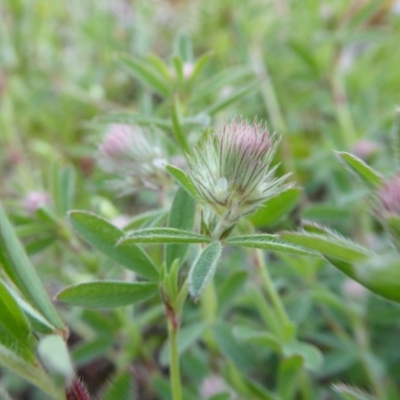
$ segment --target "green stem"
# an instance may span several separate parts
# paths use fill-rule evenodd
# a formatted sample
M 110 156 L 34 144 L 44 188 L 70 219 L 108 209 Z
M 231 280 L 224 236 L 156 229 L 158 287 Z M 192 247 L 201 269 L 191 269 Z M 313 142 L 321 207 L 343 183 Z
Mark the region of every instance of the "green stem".
M 274 286 L 266 265 L 263 252 L 259 249 L 255 249 L 256 264 L 260 273 L 263 284 L 266 292 L 276 312 L 278 317 L 284 328 L 291 329 L 292 324 L 288 316 L 281 300 Z
M 170 381 L 172 393 L 172 400 L 182 400 L 181 379 L 180 374 L 180 370 L 178 348 L 178 338 L 179 324 L 169 319 L 168 324 L 168 328 L 170 351 Z

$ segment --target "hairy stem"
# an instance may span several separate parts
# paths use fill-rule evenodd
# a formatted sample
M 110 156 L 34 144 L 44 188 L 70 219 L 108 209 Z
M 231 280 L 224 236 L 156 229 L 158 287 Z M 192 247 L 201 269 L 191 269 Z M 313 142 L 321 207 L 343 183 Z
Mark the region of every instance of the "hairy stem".
M 175 323 L 170 318 L 168 321 L 168 330 L 170 350 L 170 380 L 172 395 L 172 400 L 182 400 L 182 396 L 181 381 L 179 360 L 178 347 L 178 338 L 179 324 Z
M 256 263 L 258 269 L 266 292 L 273 307 L 283 327 L 289 330 L 292 324 L 291 323 L 281 300 L 274 286 L 265 263 L 263 251 L 259 249 L 255 249 L 254 251 Z

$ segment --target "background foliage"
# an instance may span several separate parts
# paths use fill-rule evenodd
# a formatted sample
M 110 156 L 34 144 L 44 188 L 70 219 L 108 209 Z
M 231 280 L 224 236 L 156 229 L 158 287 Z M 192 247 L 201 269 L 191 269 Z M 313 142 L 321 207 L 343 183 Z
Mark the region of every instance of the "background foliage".
M 159 199 L 146 191 L 120 198 L 106 188 L 106 176 L 96 165 L 97 147 L 108 123 L 120 121 L 159 126 L 185 148 L 191 146 L 209 125 L 218 126 L 234 116 L 263 119 L 284 138 L 276 162 L 280 162 L 280 173 L 290 172 L 299 189 L 291 193 L 293 205 L 288 207 L 289 216 L 272 221 L 255 217 L 254 224 L 265 233 L 297 228 L 301 218 L 328 225 L 370 249 L 386 249 L 388 238 L 372 209 L 367 190 L 346 169 L 334 151 L 353 152 L 387 177 L 395 172 L 396 143 L 391 139 L 396 130 L 399 103 L 400 17 L 395 1 L 341 0 L 291 0 L 149 1 L 105 0 L 59 2 L 47 0 L 2 0 L 0 7 L 0 193 L 6 209 L 50 297 L 66 286 L 92 280 L 129 278 L 129 274 L 104 255 L 80 241 L 66 217 L 68 209 L 89 210 L 111 220 L 125 215 L 131 228 L 163 224 L 165 213 L 150 214 L 142 221 L 131 219 L 143 212 L 154 209 Z M 379 399 L 398 399 L 400 395 L 398 338 L 400 307 L 360 288 L 322 259 L 291 255 L 269 255 L 268 266 L 292 321 L 296 324 L 299 339 L 311 346 L 308 350 L 284 349 L 285 361 L 277 357 L 276 344 L 270 337 L 255 337 L 242 326 L 264 329 L 258 296 L 259 278 L 248 253 L 232 247 L 224 255 L 213 288 L 199 304 L 187 303 L 181 336 L 182 368 L 186 399 L 204 398 L 207 387 L 223 383 L 240 399 L 312 399 L 369 398 L 339 385 L 340 396 L 330 385 L 340 383 L 356 386 Z M 73 361 L 93 394 L 113 379 L 127 398 L 169 399 L 167 373 L 168 357 L 163 308 L 152 299 L 142 305 L 105 312 L 57 305 L 58 312 L 71 331 L 69 342 Z M 43 393 L 32 391 L 20 378 L 4 369 L 0 377 L 0 386 L 21 399 L 43 399 Z M 24 206 L 28 193 L 45 190 L 52 199 L 50 208 L 30 215 Z M 27 327 L 23 316 L 14 322 L 23 330 Z M 162 80 L 153 79 L 152 68 L 165 76 Z M 163 255 L 157 248 L 151 255 L 158 262 Z M 171 144 L 171 157 L 180 152 Z M 296 367 L 303 357 L 306 369 Z M 189 70 L 198 61 L 198 72 Z

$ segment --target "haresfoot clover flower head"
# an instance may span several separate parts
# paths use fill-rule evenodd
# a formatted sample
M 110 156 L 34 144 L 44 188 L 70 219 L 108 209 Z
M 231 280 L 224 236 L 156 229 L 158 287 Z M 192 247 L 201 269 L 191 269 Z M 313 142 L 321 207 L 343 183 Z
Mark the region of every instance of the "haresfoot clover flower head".
M 100 167 L 106 172 L 114 175 L 115 179 L 109 182 L 112 189 L 116 191 L 121 195 L 129 194 L 141 189 L 160 190 L 166 185 L 170 183 L 170 178 L 164 166 L 168 163 L 166 151 L 160 138 L 152 131 L 148 131 L 144 132 L 140 126 L 124 124 L 112 124 L 108 129 L 102 143 L 99 145 L 98 162 Z
M 390 234 L 392 241 L 400 252 L 400 174 L 399 172 L 391 178 L 385 181 L 381 187 L 377 191 L 377 196 L 380 202 L 380 206 L 376 212 L 377 216 L 381 219 L 383 225 Z
M 384 210 L 383 214 L 394 214 L 400 217 L 400 173 L 390 179 L 384 182 L 383 186 L 379 189 L 377 193 Z
M 237 119 L 223 126 L 222 131 L 212 132 L 202 138 L 199 144 L 194 150 L 190 163 L 188 175 L 205 205 L 203 213 L 203 228 L 215 239 L 220 239 L 228 235 L 240 218 L 257 210 L 266 200 L 277 195 L 291 185 L 287 180 L 288 174 L 280 178 L 275 178 L 276 166 L 271 169 L 271 163 L 280 140 L 274 135 L 270 135 L 266 126 L 260 123 L 251 123 L 241 119 Z

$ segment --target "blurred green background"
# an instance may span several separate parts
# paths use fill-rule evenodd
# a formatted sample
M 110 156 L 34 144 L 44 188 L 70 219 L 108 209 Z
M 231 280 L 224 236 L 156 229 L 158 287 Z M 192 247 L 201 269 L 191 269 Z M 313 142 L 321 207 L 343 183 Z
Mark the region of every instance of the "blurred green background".
M 301 217 L 328 224 L 362 244 L 378 248 L 383 239 L 381 228 L 371 216 L 365 199 L 365 193 L 350 176 L 334 154 L 334 149 L 353 152 L 383 173 L 391 176 L 395 168 L 391 157 L 395 149 L 390 137 L 396 128 L 400 102 L 400 5 L 397 1 L 347 0 L 218 0 L 142 0 L 72 0 L 65 2 L 50 0 L 0 0 L 0 193 L 10 211 L 17 215 L 22 207 L 22 201 L 29 192 L 49 188 L 53 169 L 68 166 L 76 172 L 74 208 L 98 210 L 108 217 L 150 208 L 154 198 L 144 195 L 122 199 L 108 193 L 101 184 L 103 178 L 95 164 L 96 146 L 107 122 L 142 118 L 172 131 L 171 102 L 150 89 L 123 65 L 123 53 L 144 61 L 155 54 L 173 68 L 174 54 L 183 57 L 189 72 L 194 61 L 206 53 L 210 57 L 190 90 L 178 92 L 183 114 L 199 130 L 237 116 L 267 120 L 270 129 L 284 136 L 279 156 L 281 172 L 293 172 L 293 179 L 304 189 L 299 207 L 279 228 L 295 227 Z M 400 309 L 374 295 L 357 318 L 343 315 L 348 300 L 342 296 L 343 277 L 331 268 L 288 260 L 271 260 L 282 268 L 272 271 L 277 280 L 288 285 L 286 300 L 291 317 L 301 326 L 300 336 L 318 346 L 327 357 L 323 369 L 314 375 L 314 399 L 334 399 L 328 385 L 333 382 L 346 382 L 368 389 L 377 378 L 387 389 L 387 399 L 400 399 L 400 353 L 398 345 L 400 330 Z M 71 266 L 71 256 L 58 249 L 33 248 L 43 279 L 57 286 L 77 279 L 73 275 L 91 276 L 99 273 L 96 269 L 77 272 Z M 357 349 L 365 344 L 359 336 L 369 331 L 368 360 L 359 361 Z M 202 349 L 198 348 L 182 365 L 203 366 Z M 20 381 L 6 374 L 0 378 L 18 392 Z M 245 294 L 238 307 L 245 315 L 253 315 Z M 207 373 L 188 374 L 194 383 L 200 381 Z M 52 267 L 54 262 L 64 268 L 59 277 Z M 31 232 L 20 229 L 21 237 L 26 240 Z M 242 362 L 245 370 L 252 361 L 250 357 Z M 375 368 L 360 371 L 360 363 Z M 154 338 L 150 348 L 157 347 L 159 340 Z M 216 280 L 222 286 L 225 275 Z M 160 329 L 155 321 L 152 329 Z

